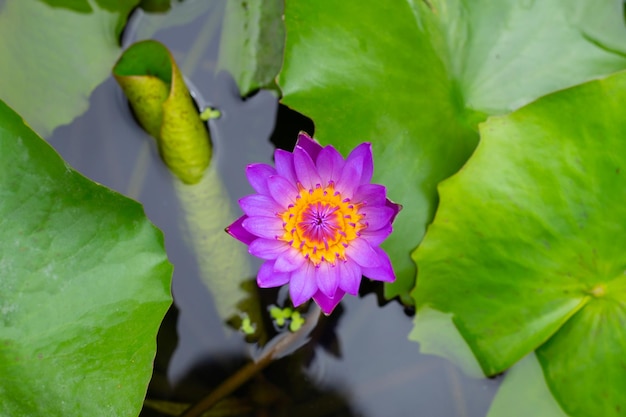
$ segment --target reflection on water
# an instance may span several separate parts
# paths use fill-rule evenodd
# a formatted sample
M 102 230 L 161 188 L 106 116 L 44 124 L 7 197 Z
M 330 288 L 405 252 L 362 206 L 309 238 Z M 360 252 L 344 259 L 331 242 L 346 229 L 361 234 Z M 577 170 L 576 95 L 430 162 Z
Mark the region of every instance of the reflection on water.
M 406 339 L 413 325 L 396 301 L 379 308 L 373 293 L 360 298 L 347 297 L 339 310 L 329 318 L 323 318 L 311 337 L 310 343 L 296 352 L 273 363 L 218 407 L 227 415 L 348 416 L 485 416 L 499 382 L 495 380 L 467 378 L 441 358 L 419 354 L 419 345 Z M 193 402 L 204 396 L 247 363 L 253 349 L 245 343 L 245 335 L 223 323 L 212 295 L 205 284 L 188 234 L 182 232 L 185 212 L 169 173 L 160 161 L 153 141 L 135 124 L 124 98 L 113 80 L 109 79 L 94 91 L 90 101 L 90 110 L 70 125 L 58 128 L 48 140 L 72 166 L 89 177 L 142 202 L 149 218 L 165 232 L 168 255 L 175 266 L 173 285 L 176 309 L 170 311 L 161 329 L 155 373 L 148 396 L 152 399 Z M 214 3 L 178 26 L 155 32 L 155 38 L 169 46 L 179 62 L 189 61 L 185 75 L 193 84 L 200 103 L 219 107 L 223 117 L 210 123 L 214 146 L 214 164 L 231 204 L 246 194 L 252 193 L 244 174 L 246 163 L 271 161 L 273 146 L 270 142 L 278 109 L 276 98 L 267 92 L 261 92 L 244 101 L 239 98 L 236 86 L 228 74 L 215 74 L 219 25 L 215 15 L 223 10 L 223 1 Z M 289 139 L 282 124 L 272 141 L 287 148 Z M 258 292 L 271 303 L 277 293 L 265 290 Z M 202 54 L 188 58 L 189 49 L 197 50 L 199 42 L 203 49 Z M 306 119 L 299 119 L 301 129 L 312 130 Z M 267 315 L 259 325 L 272 328 Z M 260 263 L 249 257 L 252 272 Z M 281 107 L 281 118 L 290 112 Z M 254 287 L 251 298 L 259 291 Z

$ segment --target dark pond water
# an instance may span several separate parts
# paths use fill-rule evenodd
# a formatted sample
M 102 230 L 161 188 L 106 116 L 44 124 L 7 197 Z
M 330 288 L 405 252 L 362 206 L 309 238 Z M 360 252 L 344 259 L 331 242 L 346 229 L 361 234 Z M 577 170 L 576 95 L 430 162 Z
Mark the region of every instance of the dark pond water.
M 211 415 L 234 416 L 361 416 L 382 417 L 405 416 L 485 416 L 499 383 L 495 380 L 469 378 L 443 359 L 419 354 L 419 345 L 406 339 L 412 327 L 412 319 L 396 301 L 379 306 L 379 285 L 364 283 L 361 298 L 348 297 L 331 317 L 320 320 L 307 345 L 274 363 L 253 377 L 230 397 Z M 57 128 L 48 140 L 72 166 L 89 177 L 143 203 L 147 215 L 165 233 L 168 255 L 175 268 L 172 287 L 176 305 L 168 314 L 159 334 L 155 372 L 148 394 L 148 399 L 192 403 L 206 395 L 248 362 L 258 349 L 234 326 L 224 323 L 223 289 L 207 282 L 207 261 L 218 248 L 208 248 L 206 253 L 194 249 L 194 223 L 189 221 L 189 204 L 160 160 L 153 140 L 137 126 L 115 81 L 109 78 L 92 93 L 89 111 L 69 125 Z M 215 73 L 224 1 L 189 1 L 166 17 L 135 16 L 127 36 L 134 39 L 152 37 L 165 43 L 173 53 L 201 105 L 209 103 L 222 111 L 222 117 L 209 123 L 215 147 L 213 165 L 221 186 L 221 205 L 205 208 L 208 223 L 223 219 L 221 224 L 214 225 L 217 245 L 223 242 L 221 229 L 240 214 L 236 206 L 236 199 L 252 192 L 244 176 L 245 165 L 254 162 L 271 162 L 275 142 L 287 147 L 299 129 L 311 129 L 310 122 L 279 107 L 277 100 L 270 92 L 262 91 L 245 100 L 240 100 L 235 83 L 227 73 Z M 276 291 L 261 291 L 251 286 L 248 295 L 264 313 L 265 305 L 274 302 Z M 238 285 L 252 281 L 258 262 L 246 255 L 248 276 L 218 277 L 233 281 Z M 216 256 L 208 262 L 208 270 L 224 260 Z M 264 321 L 268 334 L 275 332 L 266 317 Z M 147 406 L 142 415 L 160 415 Z

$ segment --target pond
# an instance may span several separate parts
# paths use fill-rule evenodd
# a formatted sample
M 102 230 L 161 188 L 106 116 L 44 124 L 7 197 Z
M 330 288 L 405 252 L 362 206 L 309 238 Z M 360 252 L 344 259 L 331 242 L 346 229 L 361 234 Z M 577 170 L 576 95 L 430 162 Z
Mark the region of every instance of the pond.
M 230 261 L 215 255 L 229 237 L 221 230 L 241 214 L 236 201 L 253 191 L 246 181 L 244 170 L 247 164 L 255 162 L 271 163 L 275 146 L 291 149 L 299 130 L 312 131 L 312 122 L 281 105 L 271 92 L 262 90 L 242 100 L 231 76 L 216 69 L 221 19 L 225 4 L 223 0 L 198 6 L 179 23 L 175 18 L 147 16 L 138 11 L 125 32 L 124 44 L 137 40 L 161 26 L 151 37 L 162 42 L 173 52 L 200 107 L 210 105 L 220 110 L 221 117 L 209 122 L 214 152 L 212 164 L 221 188 L 219 195 L 206 197 L 211 201 L 218 197 L 222 203 L 206 209 L 210 222 L 223 221 L 207 228 L 217 234 L 205 252 L 194 251 L 194 220 L 190 220 L 192 210 L 159 157 L 154 141 L 136 123 L 120 89 L 111 76 L 92 93 L 88 111 L 68 125 L 57 128 L 48 139 L 68 163 L 88 177 L 142 203 L 149 218 L 164 232 L 168 255 L 175 268 L 173 283 L 174 304 L 162 325 L 158 338 L 158 352 L 153 376 L 142 415 L 173 415 L 164 410 L 178 403 L 189 404 L 200 400 L 248 363 L 260 352 L 255 340 L 239 329 L 240 323 L 225 323 L 219 304 L 224 290 L 207 283 L 206 256 L 215 272 L 225 270 L 217 264 Z M 485 416 L 501 379 L 469 378 L 449 362 L 434 356 L 420 354 L 418 344 L 407 339 L 413 325 L 411 315 L 397 300 L 382 304 L 382 284 L 363 281 L 360 297 L 347 296 L 332 316 L 321 318 L 306 344 L 251 376 L 235 393 L 227 396 L 210 415 L 231 416 L 398 416 L 417 415 L 427 417 L 448 416 L 471 417 Z M 261 263 L 247 256 L 249 275 L 221 277 L 247 289 L 246 295 L 263 315 L 265 338 L 277 333 L 266 308 L 285 295 L 272 290 L 257 290 L 253 284 L 254 274 Z M 246 246 L 236 242 L 245 253 Z

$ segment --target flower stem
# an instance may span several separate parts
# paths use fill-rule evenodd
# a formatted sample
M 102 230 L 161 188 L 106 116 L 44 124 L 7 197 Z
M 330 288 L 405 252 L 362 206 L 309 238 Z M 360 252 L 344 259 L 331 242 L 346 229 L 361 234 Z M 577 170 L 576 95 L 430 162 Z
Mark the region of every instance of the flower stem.
M 219 386 L 208 395 L 187 409 L 180 417 L 197 417 L 201 415 L 238 388 L 269 365 L 273 360 L 281 356 L 295 343 L 311 332 L 317 324 L 322 310 L 315 304 L 311 311 L 307 316 L 306 323 L 296 332 L 290 333 L 273 345 L 269 347 L 260 355 L 256 361 L 247 364 L 220 384 Z

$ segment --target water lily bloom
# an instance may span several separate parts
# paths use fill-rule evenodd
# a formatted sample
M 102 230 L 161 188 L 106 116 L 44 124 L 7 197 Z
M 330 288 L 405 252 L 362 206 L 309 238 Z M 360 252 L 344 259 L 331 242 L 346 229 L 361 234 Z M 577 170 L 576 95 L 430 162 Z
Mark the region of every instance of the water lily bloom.
M 362 275 L 375 280 L 390 282 L 396 280 L 389 257 L 379 246 L 392 231 L 392 222 L 402 206 L 387 200 L 385 186 L 370 183 L 373 172 L 373 159 L 370 143 L 364 143 L 355 148 L 346 159 L 332 146 L 322 146 L 302 132 L 292 153 L 279 149 L 274 152 L 275 168 L 266 164 L 252 164 L 247 167 L 246 176 L 257 194 L 246 196 L 238 201 L 245 214 L 226 229 L 228 233 L 248 245 L 251 254 L 265 260 L 258 273 L 257 280 L 259 286 L 264 288 L 281 286 L 288 283 L 291 300 L 296 307 L 313 297 L 324 313 L 330 314 L 346 293 L 357 295 Z

